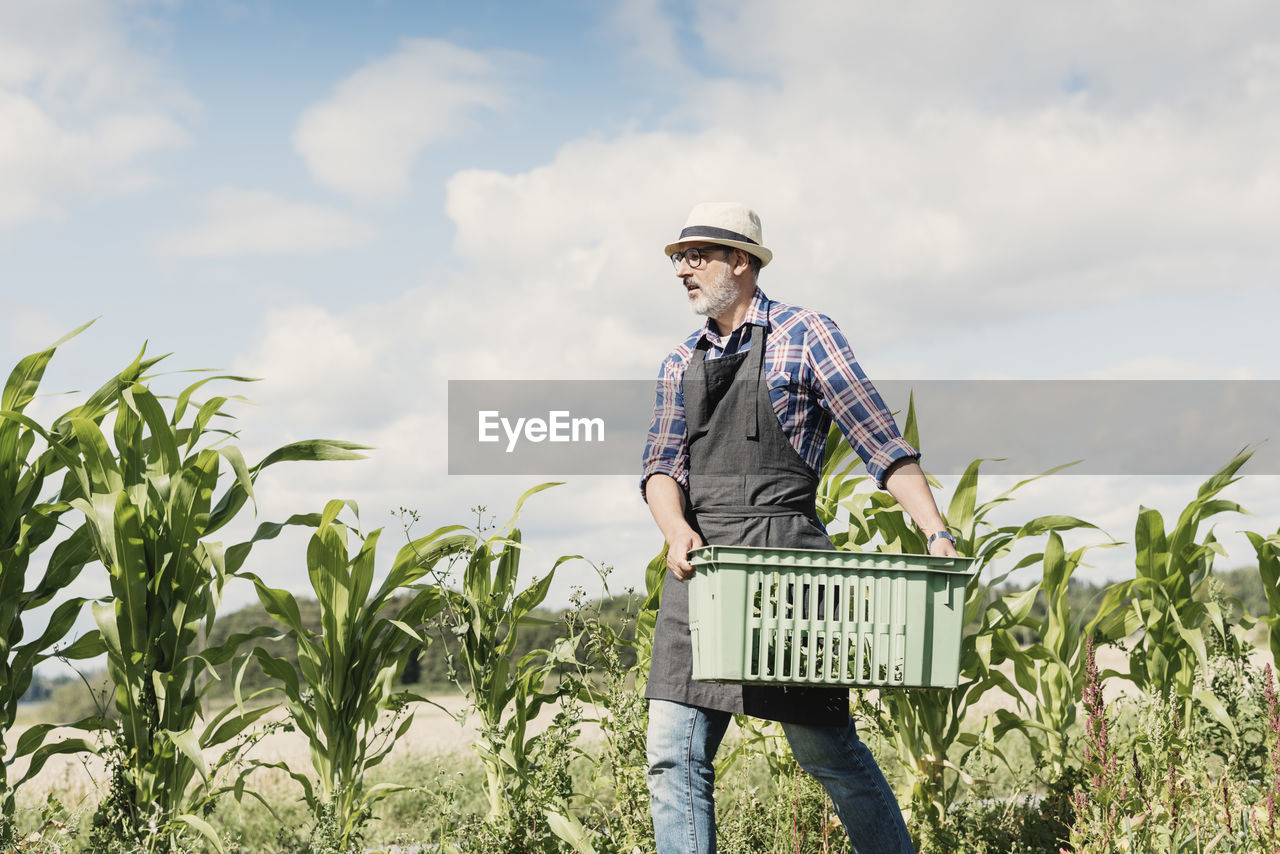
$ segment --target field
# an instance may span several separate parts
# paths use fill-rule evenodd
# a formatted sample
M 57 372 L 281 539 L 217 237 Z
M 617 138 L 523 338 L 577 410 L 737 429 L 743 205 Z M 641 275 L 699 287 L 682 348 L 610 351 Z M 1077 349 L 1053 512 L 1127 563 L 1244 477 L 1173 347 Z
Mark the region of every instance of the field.
M 383 532 L 363 530 L 355 506 L 339 499 L 257 527 L 249 540 L 225 545 L 225 528 L 254 501 L 260 473 L 283 461 L 326 462 L 358 458 L 363 446 L 333 439 L 286 444 L 251 465 L 217 425 L 230 396 L 204 398 L 208 377 L 169 397 L 148 387 L 153 360 L 141 355 L 76 407 L 43 425 L 26 416 L 53 348 L 25 358 L 11 373 L 0 402 L 0 756 L 0 849 L 55 852 L 279 851 L 339 854 L 388 849 L 485 854 L 649 854 L 654 848 L 647 801 L 643 688 L 665 573 L 665 553 L 648 563 L 644 590 L 609 596 L 609 567 L 597 566 L 604 597 L 575 593 L 571 609 L 549 617 L 542 608 L 560 565 L 521 570 L 520 509 L 549 483 L 527 490 L 504 523 L 446 524 L 426 533 L 410 509 L 388 573 L 374 573 Z M 1214 516 L 1243 510 L 1226 496 L 1253 452 L 1246 448 L 1203 484 L 1174 521 L 1138 507 L 1132 534 L 1133 574 L 1081 601 L 1073 575 L 1092 549 L 1120 546 L 1085 519 L 1060 513 L 997 526 L 986 517 L 1018 490 L 987 496 L 976 460 L 957 483 L 943 514 L 960 550 L 981 570 L 964 589 L 959 681 L 955 689 L 855 694 L 851 712 L 890 779 L 920 852 L 1280 852 L 1280 709 L 1271 668 L 1280 653 L 1280 533 L 1247 532 L 1257 564 L 1243 570 L 1259 593 L 1248 608 L 1215 568 Z M 848 842 L 822 789 L 797 767 L 775 725 L 744 718 L 718 758 L 720 850 L 730 853 L 848 851 Z M 835 432 L 831 433 L 816 508 L 838 550 L 922 554 L 925 539 L 890 496 L 874 489 Z M 35 719 L 23 700 L 40 665 L 53 657 L 72 664 L 104 661 L 109 692 L 102 709 L 62 707 Z M 308 595 L 273 588 L 254 572 L 253 547 L 291 526 L 307 530 Z M 246 621 L 220 613 L 224 585 L 233 577 L 253 584 L 261 607 Z M 97 573 L 109 593 L 94 602 L 71 594 L 82 573 Z M 452 689 L 425 699 L 405 676 L 412 666 Z M 1004 584 L 1020 568 L 1038 576 L 1027 588 Z M 81 613 L 92 613 L 95 629 L 72 635 Z M 912 408 L 903 435 L 920 447 Z

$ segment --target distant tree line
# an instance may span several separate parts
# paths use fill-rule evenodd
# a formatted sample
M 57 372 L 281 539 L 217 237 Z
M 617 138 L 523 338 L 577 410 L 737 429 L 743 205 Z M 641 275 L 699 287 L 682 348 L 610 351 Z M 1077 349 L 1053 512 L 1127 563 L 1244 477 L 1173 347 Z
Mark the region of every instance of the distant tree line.
M 627 637 L 633 637 L 635 619 L 641 600 L 635 596 L 616 596 L 586 604 L 580 608 L 566 608 L 558 610 L 540 609 L 533 610 L 531 623 L 520 628 L 513 661 L 534 650 L 548 649 L 564 635 L 566 623 L 588 619 L 599 619 Z M 443 628 L 442 621 L 437 620 L 423 628 L 431 643 L 415 651 L 407 662 L 402 679 L 403 684 L 416 686 L 421 691 L 435 691 L 451 686 L 449 657 L 457 645 Z M 271 624 L 261 605 L 252 605 L 220 618 L 208 640 L 212 647 L 234 634 L 248 632 L 256 627 Z M 314 599 L 298 599 L 303 624 L 315 631 L 319 631 L 321 620 L 319 605 Z M 251 663 L 240 684 L 245 695 L 273 683 Z M 223 680 L 211 690 L 216 695 L 230 696 L 233 686 L 230 664 L 219 669 Z M 619 651 L 624 667 L 634 665 L 635 651 L 628 647 Z M 268 640 L 262 644 L 270 650 L 272 641 Z
M 635 597 L 618 596 L 591 603 L 581 609 L 566 608 L 557 611 L 542 609 L 533 612 L 539 623 L 522 627 L 515 657 L 551 646 L 562 634 L 564 623 L 590 615 L 631 636 L 639 603 Z M 36 675 L 22 702 L 46 704 L 59 720 L 73 721 L 98 708 L 84 680 L 75 675 L 52 677 Z M 442 636 L 439 624 L 425 627 L 433 642 L 413 655 L 405 667 L 402 683 L 415 686 L 421 691 L 440 691 L 450 686 L 448 652 L 453 648 L 448 637 Z M 1268 607 L 1260 576 L 1255 566 L 1215 572 L 1222 585 L 1223 596 L 1240 602 L 1233 616 L 1238 618 L 1242 612 L 1255 617 L 1266 612 Z M 214 647 L 232 634 L 245 633 L 271 622 L 259 604 L 221 616 L 207 642 Z M 1073 611 L 1087 612 L 1096 609 L 1106 586 L 1072 579 L 1068 589 L 1069 605 Z M 85 675 L 100 705 L 109 706 L 105 673 L 90 672 Z M 304 623 L 318 632 L 320 624 L 319 605 L 313 600 L 298 600 Z M 247 695 L 271 683 L 252 663 L 241 684 Z M 234 678 L 229 664 L 220 668 L 221 681 L 212 688 L 214 696 L 231 697 Z M 619 650 L 625 668 L 634 664 L 634 649 Z M 1002 586 L 1000 594 L 1030 589 L 1030 584 Z M 1024 629 L 1019 639 L 1026 644 L 1037 640 L 1032 632 Z M 1035 605 L 1037 617 L 1044 612 L 1046 605 L 1042 598 Z
M 1243 615 L 1256 617 L 1267 613 L 1269 608 L 1258 567 L 1242 567 L 1229 570 L 1215 570 L 1213 574 L 1222 584 L 1222 597 L 1229 601 L 1236 600 L 1231 609 L 1231 619 L 1236 622 Z M 1072 577 L 1068 584 L 1068 605 L 1073 612 L 1080 613 L 1095 612 L 1106 590 L 1107 583 L 1094 584 Z M 1019 585 L 1010 583 L 993 591 L 992 595 L 997 596 L 1024 591 L 1031 588 L 1032 584 Z M 1015 635 L 1023 645 L 1040 640 L 1031 629 L 1020 628 L 1015 631 Z M 1038 621 L 1047 611 L 1047 603 L 1042 592 L 1033 606 L 1033 616 Z

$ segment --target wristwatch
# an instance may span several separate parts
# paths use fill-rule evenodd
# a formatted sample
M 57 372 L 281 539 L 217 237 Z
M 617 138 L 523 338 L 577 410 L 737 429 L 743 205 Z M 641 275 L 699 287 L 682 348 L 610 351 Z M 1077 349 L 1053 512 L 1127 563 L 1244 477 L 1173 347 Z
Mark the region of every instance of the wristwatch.
M 948 531 L 944 529 L 933 533 L 928 538 L 926 546 L 926 549 L 930 549 L 935 540 L 940 539 L 944 539 L 950 541 L 954 547 L 956 544 L 956 538 Z

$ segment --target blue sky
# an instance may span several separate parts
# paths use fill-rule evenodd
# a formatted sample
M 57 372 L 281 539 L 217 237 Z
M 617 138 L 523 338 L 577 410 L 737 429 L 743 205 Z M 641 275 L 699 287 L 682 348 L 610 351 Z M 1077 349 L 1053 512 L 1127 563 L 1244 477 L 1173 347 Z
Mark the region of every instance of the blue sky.
M 447 476 L 444 457 L 444 386 L 449 379 L 649 378 L 668 349 L 695 325 L 659 251 L 698 200 L 741 199 L 757 208 L 776 259 L 760 283 L 771 296 L 822 310 L 840 323 L 872 378 L 1280 379 L 1274 320 L 1280 313 L 1280 11 L 1260 0 L 1211 9 L 1179 5 L 952 3 L 746 2 L 147 2 L 143 0 L 16 0 L 0 6 L 0 361 L 8 365 L 94 316 L 97 323 L 58 354 L 45 390 L 86 389 L 147 342 L 175 368 L 217 367 L 261 377 L 240 417 L 250 457 L 295 438 L 324 434 L 378 446 L 368 463 L 290 468 L 261 485 L 261 516 L 274 519 L 338 496 L 359 498 L 369 527 L 391 523 L 395 506 L 417 506 L 429 522 L 465 521 L 478 502 L 502 513 L 528 480 Z M 580 478 L 535 501 L 524 537 L 548 565 L 557 553 L 578 552 L 615 565 L 628 584 L 659 543 L 630 478 Z M 1139 502 L 1174 511 L 1194 493 L 1194 479 L 1060 476 L 1033 488 L 1016 513 L 1069 512 L 1127 539 Z M 1250 476 L 1231 495 L 1259 515 L 1222 524 L 1274 532 L 1280 517 L 1275 478 Z M 262 550 L 287 587 L 306 584 L 296 542 Z M 1118 548 L 1099 560 L 1098 574 L 1123 575 L 1126 557 Z M 1227 566 L 1250 560 L 1237 537 Z

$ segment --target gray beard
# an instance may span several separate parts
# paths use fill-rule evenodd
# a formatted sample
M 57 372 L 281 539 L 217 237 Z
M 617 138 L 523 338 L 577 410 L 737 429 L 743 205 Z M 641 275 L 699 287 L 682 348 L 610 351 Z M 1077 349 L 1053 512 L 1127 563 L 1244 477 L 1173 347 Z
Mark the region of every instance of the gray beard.
M 709 284 L 699 288 L 698 294 L 690 297 L 690 304 L 692 309 L 696 314 L 712 317 L 719 316 L 729 309 L 737 299 L 737 288 L 727 269 L 722 269 L 721 273 Z

